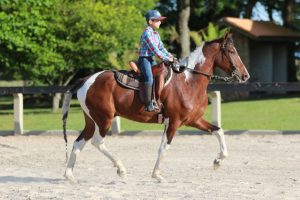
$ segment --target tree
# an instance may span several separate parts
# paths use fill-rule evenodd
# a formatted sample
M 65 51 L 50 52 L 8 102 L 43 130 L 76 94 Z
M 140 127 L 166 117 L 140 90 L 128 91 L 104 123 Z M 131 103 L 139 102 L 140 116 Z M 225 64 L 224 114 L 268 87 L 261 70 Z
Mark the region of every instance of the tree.
M 294 25 L 295 18 L 293 10 L 294 4 L 293 6 L 294 2 L 293 0 L 286 0 L 284 1 L 283 12 L 283 16 L 284 26 L 290 28 L 294 29 L 295 28 Z
M 136 51 L 136 44 L 138 44 L 140 35 L 144 27 L 145 21 L 142 13 L 154 6 L 154 2 L 149 0 L 104 0 L 100 1 L 80 0 L 76 1 L 66 0 L 46 0 L 42 1 L 30 0 L 25 1 L 13 0 L 4 0 L 0 2 L 0 58 L 1 72 L 0 76 L 10 79 L 21 79 L 32 80 L 34 85 L 41 85 L 45 84 L 56 85 L 66 85 L 78 71 L 84 69 L 93 70 L 101 68 L 111 68 L 112 64 L 109 55 L 114 53 L 118 59 L 122 57 L 127 50 Z
M 31 80 L 34 85 L 67 85 L 74 76 L 81 70 L 87 70 L 94 71 L 100 68 L 113 68 L 112 62 L 109 58 L 112 53 L 121 61 L 118 67 L 125 67 L 121 59 L 123 55 L 128 55 L 128 51 L 135 52 L 135 48 L 139 41 L 139 37 L 143 30 L 145 22 L 143 14 L 147 10 L 154 7 L 154 2 L 150 0 L 103 0 L 99 1 L 81 0 L 45 0 L 41 1 L 31 0 L 22 1 L 18 0 L 1 0 L 0 6 L 0 79 L 27 80 Z
M 40 2 L 33 0 L 24 1 L 12 0 L 10 1 L 4 0 L 0 2 L 0 51 L 0 64 L 1 76 L 10 79 L 18 79 L 32 80 L 41 83 L 37 77 L 40 74 L 44 74 L 48 75 L 50 73 L 49 68 L 54 68 L 59 65 L 63 65 L 64 62 L 61 56 L 54 51 L 53 50 L 57 44 L 57 42 L 51 33 L 53 31 L 48 29 L 48 16 L 42 13 L 48 13 L 51 8 L 52 4 L 51 0 L 47 0 Z
M 231 16 L 238 17 L 245 2 L 237 0 L 215 0 L 211 1 L 203 0 L 160 0 L 158 5 L 158 9 L 163 11 L 168 17 L 167 24 L 168 27 L 167 34 L 170 38 L 169 43 L 173 52 L 177 53 L 180 57 L 184 57 L 188 55 L 190 50 L 200 43 L 199 36 L 198 32 L 208 26 L 209 22 L 217 22 L 221 17 L 226 16 Z
M 179 57 L 187 57 L 190 53 L 190 37 L 189 28 L 188 24 L 190 15 L 190 0 L 178 0 L 179 10 L 179 39 L 181 47 L 181 56 Z
M 250 19 L 251 19 L 252 15 L 252 12 L 253 8 L 258 1 L 259 0 L 248 0 L 246 1 L 245 2 L 245 6 L 244 10 L 245 8 L 244 14 L 245 12 L 244 17 Z

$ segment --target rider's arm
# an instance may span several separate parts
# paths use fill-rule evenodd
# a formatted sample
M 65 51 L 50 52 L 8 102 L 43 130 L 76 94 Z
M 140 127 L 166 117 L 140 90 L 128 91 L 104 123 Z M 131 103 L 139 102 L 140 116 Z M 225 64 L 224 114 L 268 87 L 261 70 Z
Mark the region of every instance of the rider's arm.
M 151 38 L 151 36 L 146 32 L 144 36 L 144 40 L 150 50 L 157 56 L 162 60 L 165 61 L 171 61 L 169 60 L 173 58 L 171 57 L 167 54 L 166 54 L 159 49 L 157 45 L 153 42 L 153 38 Z
M 173 55 L 167 51 L 167 50 L 164 46 L 163 42 L 161 40 L 159 36 L 159 46 L 161 51 L 166 55 L 171 58 L 173 58 Z

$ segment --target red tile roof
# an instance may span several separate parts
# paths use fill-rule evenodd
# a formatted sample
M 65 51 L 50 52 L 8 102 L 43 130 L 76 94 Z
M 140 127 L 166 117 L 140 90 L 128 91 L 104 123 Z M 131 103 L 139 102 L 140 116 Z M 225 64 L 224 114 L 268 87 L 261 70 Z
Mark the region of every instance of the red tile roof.
M 276 39 L 298 40 L 300 40 L 300 33 L 298 33 L 290 29 L 277 25 L 272 22 L 268 21 L 254 21 L 249 19 L 245 19 L 229 17 L 226 17 L 221 20 L 221 23 L 231 27 L 231 28 L 244 34 L 247 35 L 253 39 L 261 40 Z

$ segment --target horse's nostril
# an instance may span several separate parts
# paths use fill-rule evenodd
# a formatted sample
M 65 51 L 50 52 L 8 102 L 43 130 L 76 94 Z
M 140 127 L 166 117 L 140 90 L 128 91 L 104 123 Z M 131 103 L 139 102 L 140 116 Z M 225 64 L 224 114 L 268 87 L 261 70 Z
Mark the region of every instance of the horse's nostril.
M 244 80 L 248 80 L 249 76 L 247 75 L 243 75 L 242 78 Z

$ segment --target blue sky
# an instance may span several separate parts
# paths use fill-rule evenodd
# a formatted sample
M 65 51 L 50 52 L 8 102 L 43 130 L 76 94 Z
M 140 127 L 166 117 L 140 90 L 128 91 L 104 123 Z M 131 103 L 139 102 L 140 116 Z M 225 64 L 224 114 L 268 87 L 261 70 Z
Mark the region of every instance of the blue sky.
M 254 7 L 253 9 L 253 13 L 252 18 L 253 20 L 262 21 L 270 21 L 266 8 L 259 2 L 257 2 Z M 275 11 L 273 11 L 273 16 L 272 16 L 276 23 L 280 24 L 278 25 L 283 25 L 283 21 L 281 16 L 281 12 Z

